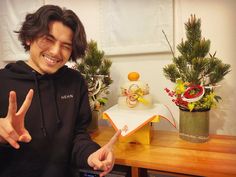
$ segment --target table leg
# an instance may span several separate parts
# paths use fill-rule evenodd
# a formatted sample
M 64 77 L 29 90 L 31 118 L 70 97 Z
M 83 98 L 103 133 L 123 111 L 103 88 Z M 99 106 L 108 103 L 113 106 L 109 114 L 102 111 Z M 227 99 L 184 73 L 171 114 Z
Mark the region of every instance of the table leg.
M 139 168 L 137 167 L 131 167 L 131 176 L 134 177 L 139 177 Z

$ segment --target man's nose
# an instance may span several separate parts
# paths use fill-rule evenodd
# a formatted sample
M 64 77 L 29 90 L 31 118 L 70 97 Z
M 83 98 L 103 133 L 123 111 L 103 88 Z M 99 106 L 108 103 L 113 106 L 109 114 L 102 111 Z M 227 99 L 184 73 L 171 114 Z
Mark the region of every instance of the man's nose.
M 61 48 L 59 43 L 57 41 L 56 43 L 53 43 L 55 44 L 50 47 L 50 53 L 56 56 L 57 55 L 61 54 L 60 53 Z

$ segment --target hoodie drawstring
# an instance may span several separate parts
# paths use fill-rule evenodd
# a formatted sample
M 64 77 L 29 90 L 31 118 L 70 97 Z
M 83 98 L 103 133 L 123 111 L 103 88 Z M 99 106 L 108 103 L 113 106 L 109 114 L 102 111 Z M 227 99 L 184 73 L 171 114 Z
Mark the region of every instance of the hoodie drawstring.
M 61 119 L 60 119 L 58 106 L 56 97 L 57 97 L 56 93 L 55 92 L 55 87 L 54 83 L 52 79 L 50 79 L 50 80 L 52 87 L 52 93 L 54 97 L 55 108 L 56 110 L 55 109 L 57 122 L 58 127 L 62 126 L 61 125 Z
M 34 79 L 36 87 L 36 91 L 39 102 L 39 109 L 40 113 L 41 117 L 40 115 L 41 121 L 41 129 L 44 136 L 48 136 L 47 135 L 45 124 L 44 116 L 42 106 L 41 98 L 40 94 L 38 81 L 37 78 L 36 73 L 33 69 L 32 73 L 33 72 Z

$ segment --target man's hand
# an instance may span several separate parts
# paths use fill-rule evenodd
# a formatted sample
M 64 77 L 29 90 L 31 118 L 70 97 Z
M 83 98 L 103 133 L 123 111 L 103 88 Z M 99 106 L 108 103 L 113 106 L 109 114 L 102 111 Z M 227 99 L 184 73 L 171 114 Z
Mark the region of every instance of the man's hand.
M 117 140 L 121 133 L 121 130 L 118 130 L 115 134 L 110 140 L 107 144 L 102 147 L 95 152 L 91 154 L 88 158 L 88 162 L 89 166 L 93 167 L 94 170 L 100 170 L 104 171 L 100 174 L 100 177 L 104 176 L 109 173 L 112 169 L 114 165 L 115 158 L 114 157 L 113 150 L 113 146 Z
M 16 93 L 12 90 L 9 94 L 9 103 L 7 116 L 4 118 L 0 118 L 0 142 L 3 143 L 7 143 L 7 142 L 13 147 L 17 149 L 20 147 L 17 141 L 22 142 L 30 142 L 32 138 L 31 137 L 29 133 L 25 128 L 24 123 L 25 119 L 25 115 L 29 107 L 30 107 L 33 96 L 33 91 L 34 90 L 30 89 L 22 105 L 18 111 L 17 110 L 17 106 Z

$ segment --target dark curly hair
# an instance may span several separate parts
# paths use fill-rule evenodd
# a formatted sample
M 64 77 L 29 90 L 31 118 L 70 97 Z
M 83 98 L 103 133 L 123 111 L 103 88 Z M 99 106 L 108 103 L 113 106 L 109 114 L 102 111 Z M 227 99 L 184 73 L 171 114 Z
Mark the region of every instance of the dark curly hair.
M 74 33 L 74 35 L 72 41 L 72 53 L 69 60 L 76 61 L 77 58 L 81 58 L 85 55 L 85 51 L 87 47 L 86 33 L 85 32 L 84 27 L 77 15 L 71 10 L 69 10 L 53 5 L 45 5 L 41 7 L 34 13 L 31 13 L 26 15 L 25 20 L 22 25 L 19 31 L 14 31 L 18 34 L 18 38 L 26 51 L 28 51 L 29 47 L 26 43 L 26 41 L 32 41 L 41 36 L 49 33 L 49 28 L 48 26 L 51 21 L 59 21 L 70 28 Z

